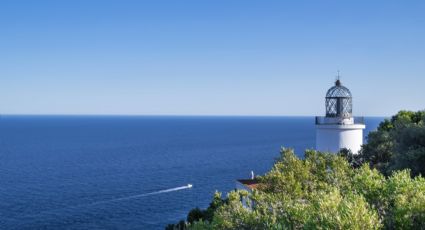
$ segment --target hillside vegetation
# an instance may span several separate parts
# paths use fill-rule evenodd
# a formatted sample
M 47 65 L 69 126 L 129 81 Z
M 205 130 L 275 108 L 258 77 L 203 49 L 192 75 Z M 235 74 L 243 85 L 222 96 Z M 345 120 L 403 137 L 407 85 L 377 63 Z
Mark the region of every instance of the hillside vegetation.
M 269 172 L 262 176 L 256 177 L 261 184 L 252 194 L 245 191 L 232 191 L 224 198 L 217 191 L 210 205 L 206 210 L 194 209 L 188 214 L 187 220 L 174 225 L 169 225 L 166 229 L 425 229 L 425 179 L 421 176 L 425 171 L 425 129 L 424 125 L 425 111 L 414 112 L 402 111 L 390 119 L 382 122 L 377 130 L 369 134 L 367 144 L 363 146 L 361 153 L 357 156 L 345 151 L 340 154 L 325 153 L 312 150 L 307 150 L 303 159 L 298 158 L 292 149 L 282 149 L 279 157 Z

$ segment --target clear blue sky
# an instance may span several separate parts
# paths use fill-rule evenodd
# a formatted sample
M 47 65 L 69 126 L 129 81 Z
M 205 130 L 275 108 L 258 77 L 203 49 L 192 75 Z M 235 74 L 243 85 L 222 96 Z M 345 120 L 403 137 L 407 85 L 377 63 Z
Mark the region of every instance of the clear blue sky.
M 324 115 L 324 97 L 327 89 L 334 83 L 337 68 L 341 70 L 342 82 L 352 91 L 354 98 L 354 114 L 359 115 L 392 115 L 400 109 L 420 110 L 425 108 L 425 1 L 245 1 L 216 0 L 206 1 L 195 0 L 109 1 L 102 0 L 36 1 L 0 1 L 0 114 L 100 114 L 229 115 Z

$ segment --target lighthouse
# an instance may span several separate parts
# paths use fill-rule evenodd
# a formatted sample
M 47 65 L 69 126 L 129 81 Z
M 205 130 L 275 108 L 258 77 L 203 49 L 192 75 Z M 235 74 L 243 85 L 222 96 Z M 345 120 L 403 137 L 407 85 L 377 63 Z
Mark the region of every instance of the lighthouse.
M 356 155 L 359 151 L 363 143 L 363 129 L 365 129 L 364 118 L 362 117 L 352 117 L 352 95 L 350 91 L 347 87 L 343 86 L 338 76 L 334 86 L 330 88 L 327 92 L 325 100 L 326 116 L 318 116 L 315 121 L 316 125 L 316 150 L 326 152 L 331 152 L 336 153 L 345 148 L 350 150 Z

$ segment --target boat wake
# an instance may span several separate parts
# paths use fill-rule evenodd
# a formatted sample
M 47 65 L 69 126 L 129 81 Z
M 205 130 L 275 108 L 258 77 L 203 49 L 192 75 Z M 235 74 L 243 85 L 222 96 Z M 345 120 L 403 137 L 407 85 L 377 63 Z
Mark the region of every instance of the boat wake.
M 189 185 L 162 190 L 157 191 L 153 192 L 140 194 L 112 199 L 93 202 L 91 203 L 83 204 L 56 209 L 43 211 L 35 215 L 36 216 L 43 214 L 52 213 L 56 213 L 56 211 L 70 209 L 80 208 L 84 207 L 88 207 L 100 204 L 111 203 L 121 201 L 134 199 L 144 197 L 155 195 L 183 190 L 192 188 L 193 184 L 187 184 Z M 34 215 L 30 215 L 28 216 L 32 216 Z
M 141 194 L 137 195 L 130 196 L 118 198 L 110 200 L 95 202 L 88 205 L 93 205 L 95 204 L 112 202 L 126 200 L 133 199 L 141 197 L 150 196 L 159 194 L 172 192 L 181 190 L 193 188 L 191 184 L 187 184 L 189 185 L 174 188 L 162 190 L 154 192 Z
M 159 194 L 172 192 L 181 190 L 193 188 L 191 184 L 187 184 L 189 185 L 179 187 L 162 190 L 161 190 L 154 192 L 147 193 L 129 196 L 123 197 L 118 198 L 114 199 L 107 200 L 94 202 L 92 203 L 81 205 L 82 206 L 90 206 L 105 203 L 115 202 L 120 201 L 134 199 L 142 197 L 150 196 Z

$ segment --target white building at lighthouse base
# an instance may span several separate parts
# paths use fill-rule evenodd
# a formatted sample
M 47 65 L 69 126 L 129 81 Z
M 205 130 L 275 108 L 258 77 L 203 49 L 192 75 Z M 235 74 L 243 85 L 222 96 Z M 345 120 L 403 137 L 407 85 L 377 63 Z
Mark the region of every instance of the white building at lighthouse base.
M 329 152 L 336 153 L 345 148 L 350 150 L 356 155 L 359 151 L 363 143 L 363 129 L 366 129 L 362 118 L 355 122 L 353 117 L 345 119 L 338 118 L 320 117 L 316 117 L 316 150 L 324 152 Z

